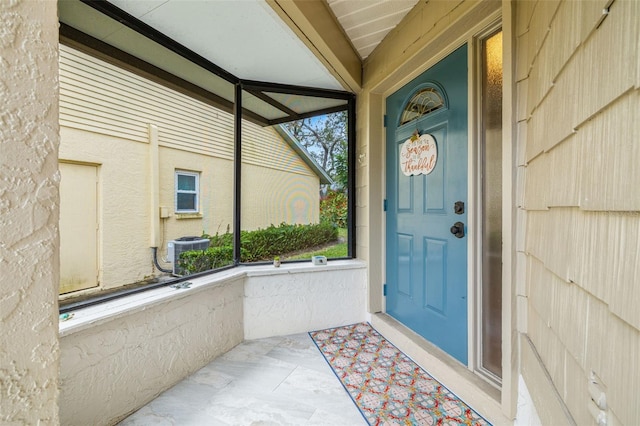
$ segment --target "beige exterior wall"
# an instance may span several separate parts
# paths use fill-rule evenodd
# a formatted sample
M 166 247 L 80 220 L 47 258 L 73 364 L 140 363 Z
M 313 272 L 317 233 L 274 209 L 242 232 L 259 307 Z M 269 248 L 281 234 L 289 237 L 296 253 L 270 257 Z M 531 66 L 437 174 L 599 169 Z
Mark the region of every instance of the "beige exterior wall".
M 543 425 L 567 420 L 567 410 L 578 424 L 593 424 L 588 408 L 587 382 L 592 371 L 601 378 L 610 403 L 609 420 L 632 425 L 640 415 L 636 396 L 640 390 L 640 370 L 636 367 L 640 341 L 640 292 L 635 282 L 640 274 L 640 189 L 637 162 L 640 157 L 638 117 L 640 112 L 638 39 L 638 2 L 623 0 L 614 2 L 608 15 L 601 13 L 609 2 L 604 1 L 531 1 L 503 2 L 503 11 L 514 9 L 513 50 L 505 52 L 506 67 L 513 60 L 516 66 L 515 87 L 505 89 L 506 96 L 513 96 L 515 109 L 504 117 L 517 113 L 515 148 L 516 164 L 506 157 L 505 170 L 518 165 L 517 181 L 508 176 L 509 184 L 517 188 L 512 206 L 520 206 L 512 220 L 514 232 L 505 237 L 513 241 L 517 266 L 509 273 L 516 277 L 517 316 L 521 333 L 527 333 L 533 345 L 521 359 L 520 371 L 531 388 Z M 358 206 L 358 256 L 369 261 L 369 310 L 383 310 L 381 287 L 384 277 L 384 239 L 378 230 L 384 227 L 384 216 L 378 212 L 384 197 L 384 129 L 381 124 L 385 97 L 440 58 L 447 47 L 501 4 L 493 2 L 420 2 L 364 63 L 363 89 L 358 98 L 357 194 Z M 503 411 L 511 416 L 517 391 L 512 376 L 509 387 L 503 387 Z M 537 373 L 548 369 L 562 401 L 553 401 L 553 388 L 540 383 L 546 380 Z M 518 363 L 517 343 L 506 356 Z M 533 365 L 537 360 L 535 350 L 540 354 L 542 365 Z M 505 25 L 511 25 L 511 16 L 502 18 Z
M 278 225 L 282 222 L 300 224 L 319 223 L 319 191 L 320 179 L 283 140 L 273 128 L 264 129 L 244 120 L 242 129 L 243 139 L 242 164 L 242 210 L 241 217 L 243 230 L 253 230 L 271 225 Z
M 59 144 L 57 74 L 58 24 L 55 2 L 1 1 L 0 6 L 0 20 L 3 26 L 0 41 L 0 157 L 0 331 L 0 423 L 7 425 L 30 424 L 58 425 L 58 387 L 59 363 L 57 294 L 59 277 L 58 194 L 57 150 Z
M 97 194 L 98 186 L 98 166 L 90 164 L 80 164 L 59 162 L 59 170 L 61 179 L 59 188 L 60 200 L 59 226 L 60 236 L 60 294 L 98 286 L 99 279 L 98 256 L 98 198 Z M 83 245 L 76 244 L 81 237 Z
M 152 259 L 150 247 L 158 245 L 160 262 L 165 258 L 167 242 L 178 237 L 233 232 L 233 116 L 229 114 L 61 44 L 60 73 L 61 86 L 60 105 L 61 143 L 59 161 L 98 166 L 98 261 L 100 288 L 88 292 L 116 287 L 153 277 L 157 272 Z M 319 178 L 273 128 L 266 128 L 244 121 L 243 126 L 243 193 L 242 228 L 251 230 L 281 223 L 317 223 L 319 219 Z M 175 170 L 199 173 L 199 212 L 195 214 L 175 213 Z M 160 218 L 160 208 L 167 208 L 169 217 Z M 84 237 L 78 234 L 78 245 L 83 243 Z
M 149 245 L 149 222 L 148 150 L 148 144 L 139 143 L 120 138 L 61 126 L 61 142 L 59 156 L 60 160 L 98 165 L 98 253 L 99 281 L 103 288 L 111 288 L 141 280 L 153 273 Z M 79 234 L 77 245 L 82 245 L 85 237 Z
M 200 236 L 204 232 L 213 235 L 217 232 L 224 233 L 228 227 L 233 231 L 233 161 L 170 148 L 160 147 L 159 151 L 160 207 L 168 207 L 171 217 L 167 219 L 161 220 L 160 230 L 161 236 L 161 252 L 165 251 L 167 241 L 184 236 Z M 200 213 L 196 215 L 175 213 L 175 170 L 199 172 L 200 200 Z
M 151 122 L 159 127 L 159 145 L 206 154 L 228 159 L 233 159 L 233 124 L 231 115 L 106 62 L 64 45 L 60 45 L 60 124 L 64 127 L 81 129 L 148 144 L 148 126 Z
M 365 60 L 363 90 L 374 88 L 378 91 L 386 91 L 391 87 L 401 88 L 403 82 L 408 82 L 412 68 L 415 76 L 425 69 L 425 64 L 439 56 L 443 56 L 442 50 L 447 48 L 471 27 L 478 24 L 478 20 L 491 11 L 500 10 L 500 0 L 454 0 L 445 1 L 419 2 L 407 15 L 399 25 L 390 32 L 372 54 Z
M 640 7 L 637 1 L 620 0 L 613 3 L 607 16 L 602 11 L 610 1 L 516 2 L 518 129 L 521 149 L 518 163 L 524 182 L 521 208 L 526 216 L 526 241 L 523 252 L 527 274 L 522 296 L 526 298 L 527 333 L 562 400 L 577 423 L 581 425 L 595 424 L 588 410 L 590 398 L 587 387 L 592 372 L 599 377 L 607 398 L 609 424 L 636 424 L 640 415 L 638 396 L 640 389 L 640 288 L 637 282 L 640 271 L 640 174 L 637 163 L 640 158 L 640 72 L 639 37 Z M 543 424 L 554 422 L 552 395 L 542 391 L 533 397 Z M 526 372 L 536 370 L 537 358 L 529 356 L 522 359 L 523 378 L 535 388 L 541 377 Z
M 276 169 L 261 167 L 244 163 L 242 182 L 243 189 L 242 196 L 242 230 L 254 230 L 258 228 L 263 228 L 272 224 L 277 226 L 284 222 L 290 224 L 307 224 L 319 222 L 319 180 L 317 176 L 302 175 L 293 177 L 289 174 Z M 282 189 L 274 192 L 274 188 Z

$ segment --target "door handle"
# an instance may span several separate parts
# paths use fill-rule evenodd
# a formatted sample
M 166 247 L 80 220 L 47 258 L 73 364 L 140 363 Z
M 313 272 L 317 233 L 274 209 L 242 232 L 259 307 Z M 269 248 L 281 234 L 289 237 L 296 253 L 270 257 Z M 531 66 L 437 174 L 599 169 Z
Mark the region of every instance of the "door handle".
M 450 229 L 450 231 L 455 237 L 459 238 L 463 238 L 465 235 L 464 227 L 464 223 L 460 222 L 456 222 Z

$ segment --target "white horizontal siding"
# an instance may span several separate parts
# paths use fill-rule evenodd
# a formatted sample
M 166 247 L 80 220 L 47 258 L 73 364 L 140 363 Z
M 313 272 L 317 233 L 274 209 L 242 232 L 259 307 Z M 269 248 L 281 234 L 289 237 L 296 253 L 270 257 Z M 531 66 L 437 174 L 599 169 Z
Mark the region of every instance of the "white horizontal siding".
M 159 144 L 165 147 L 232 160 L 234 135 L 233 116 L 223 111 L 101 60 L 61 44 L 60 49 L 60 123 L 64 126 L 108 135 L 144 143 L 148 142 L 148 123 L 158 125 Z M 269 168 L 307 175 L 314 174 L 289 145 L 271 128 L 264 128 L 246 121 L 243 125 L 243 162 Z
M 156 83 L 61 44 L 60 49 L 60 121 L 62 125 L 133 140 L 140 142 L 147 142 L 148 123 L 153 123 L 159 127 L 159 143 L 163 146 L 229 159 L 233 159 L 233 119 L 232 115 Z
M 280 170 L 284 170 L 305 175 L 315 175 L 306 164 L 280 136 L 273 128 L 264 128 L 244 120 L 242 129 L 243 137 L 242 159 L 243 163 L 248 163 Z

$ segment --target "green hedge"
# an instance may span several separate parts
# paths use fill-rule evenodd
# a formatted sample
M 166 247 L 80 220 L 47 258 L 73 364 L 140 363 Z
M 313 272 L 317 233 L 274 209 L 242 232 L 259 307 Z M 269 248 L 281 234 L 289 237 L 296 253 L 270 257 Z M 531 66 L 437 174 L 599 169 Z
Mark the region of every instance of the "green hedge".
M 241 262 L 249 262 L 271 260 L 276 256 L 281 256 L 288 253 L 306 249 L 335 241 L 338 237 L 338 227 L 333 224 L 324 222 L 319 224 L 307 225 L 292 225 L 284 223 L 276 227 L 272 225 L 265 229 L 259 229 L 255 231 L 241 231 Z M 203 233 L 203 238 L 209 238 L 211 242 L 209 248 L 204 251 L 189 251 L 181 253 L 178 263 L 180 267 L 186 270 L 189 274 L 222 267 L 233 264 L 233 234 L 228 232 L 224 234 L 212 236 Z

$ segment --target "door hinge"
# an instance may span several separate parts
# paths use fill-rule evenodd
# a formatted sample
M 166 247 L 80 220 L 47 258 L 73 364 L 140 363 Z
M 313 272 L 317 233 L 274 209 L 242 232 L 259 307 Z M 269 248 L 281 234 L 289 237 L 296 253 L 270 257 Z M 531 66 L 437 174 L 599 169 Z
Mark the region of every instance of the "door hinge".
M 387 284 L 383 284 L 383 296 L 387 296 Z
M 383 118 L 383 125 L 386 129 L 387 126 L 388 116 L 385 114 Z
M 383 211 L 385 211 L 386 212 L 388 208 L 388 204 L 387 199 L 384 199 L 383 204 Z

